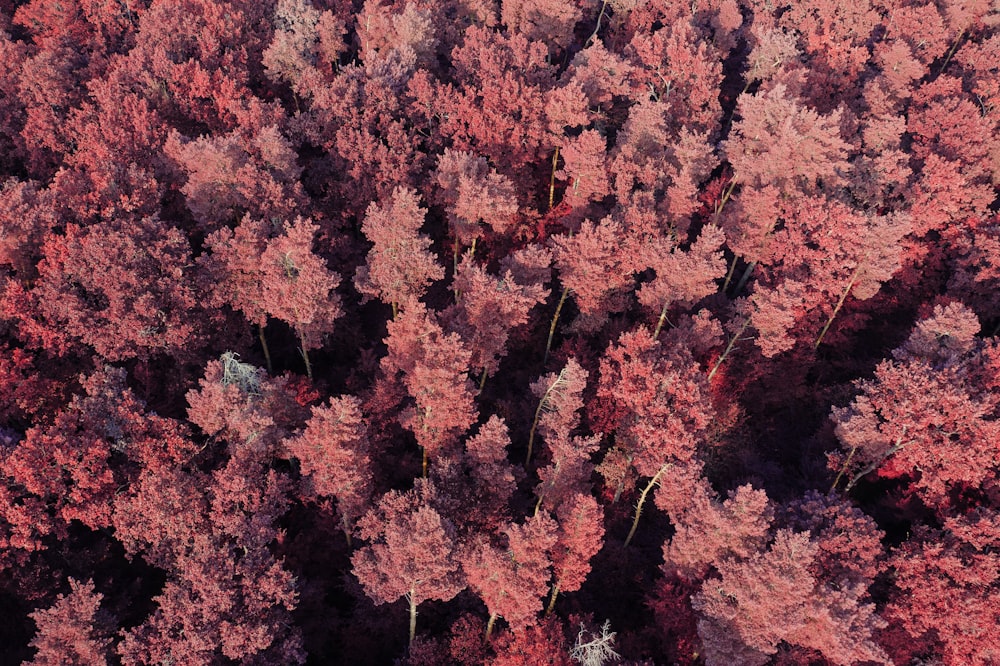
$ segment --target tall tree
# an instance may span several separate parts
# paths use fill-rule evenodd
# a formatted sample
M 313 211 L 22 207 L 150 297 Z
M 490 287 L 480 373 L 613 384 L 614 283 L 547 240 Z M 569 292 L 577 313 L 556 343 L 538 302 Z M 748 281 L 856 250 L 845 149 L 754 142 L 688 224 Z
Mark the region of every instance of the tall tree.
M 372 203 L 368 208 L 362 226 L 362 232 L 375 245 L 369 252 L 366 264 L 358 268 L 355 278 L 356 288 L 367 298 L 377 298 L 393 307 L 394 314 L 401 303 L 422 297 L 430 284 L 444 277 L 444 271 L 430 251 L 431 239 L 418 232 L 424 221 L 426 210 L 420 206 L 416 191 L 405 188 L 397 188 L 385 204 Z
M 389 376 L 402 375 L 402 381 L 414 403 L 402 414 L 402 424 L 413 432 L 423 452 L 423 471 L 426 476 L 427 461 L 455 445 L 458 439 L 475 421 L 474 388 L 467 374 L 471 355 L 457 334 L 444 332 L 432 314 L 418 301 L 412 300 L 407 302 L 396 319 L 388 324 L 388 355 L 382 359 L 382 367 Z
M 359 550 L 352 556 L 353 570 L 368 595 L 378 604 L 391 603 L 405 596 L 409 606 L 409 641 L 413 642 L 416 627 L 417 605 L 428 599 L 450 600 L 465 587 L 456 553 L 454 528 L 431 505 L 434 492 L 433 486 L 424 481 L 406 494 L 393 491 L 383 496 L 377 507 L 368 513 L 359 524 L 359 533 L 371 544 Z

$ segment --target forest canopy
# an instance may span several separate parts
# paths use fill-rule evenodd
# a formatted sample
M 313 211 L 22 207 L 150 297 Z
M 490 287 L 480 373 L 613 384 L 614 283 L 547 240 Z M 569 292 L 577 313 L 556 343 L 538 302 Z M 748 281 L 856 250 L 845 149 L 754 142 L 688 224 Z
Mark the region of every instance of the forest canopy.
M 0 0 L 0 354 L 0 664 L 435 664 L 982 665 L 1000 663 L 1000 12 L 991 0 L 229 0 Z

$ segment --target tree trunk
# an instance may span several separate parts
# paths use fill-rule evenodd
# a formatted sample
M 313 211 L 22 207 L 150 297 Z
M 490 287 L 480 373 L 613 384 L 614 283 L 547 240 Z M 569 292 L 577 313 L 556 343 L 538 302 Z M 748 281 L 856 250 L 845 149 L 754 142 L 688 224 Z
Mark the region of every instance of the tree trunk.
M 489 617 L 486 629 L 485 638 L 486 643 L 490 640 L 497 616 L 497 613 L 492 613 Z
M 560 590 L 559 582 L 556 582 L 553 587 L 551 594 L 550 599 L 545 612 L 545 617 L 550 616 L 554 608 L 556 600 Z
M 264 331 L 264 326 L 260 325 L 258 326 L 259 336 L 259 340 L 262 346 L 263 351 L 266 363 L 267 370 L 269 375 L 273 377 L 273 369 L 272 362 Z
M 412 587 L 408 595 L 409 603 L 409 645 L 412 645 L 415 635 L 416 622 L 417 614 L 415 598 L 415 591 Z
M 568 288 L 564 288 L 560 298 L 550 326 L 544 357 L 543 364 L 547 361 L 551 348 L 552 342 L 560 314 L 568 293 Z
M 635 533 L 641 514 L 643 505 L 649 492 L 657 483 L 661 475 L 671 465 L 668 463 L 660 468 L 647 485 L 642 492 L 639 499 L 631 528 L 625 541 L 623 546 L 628 547 Z

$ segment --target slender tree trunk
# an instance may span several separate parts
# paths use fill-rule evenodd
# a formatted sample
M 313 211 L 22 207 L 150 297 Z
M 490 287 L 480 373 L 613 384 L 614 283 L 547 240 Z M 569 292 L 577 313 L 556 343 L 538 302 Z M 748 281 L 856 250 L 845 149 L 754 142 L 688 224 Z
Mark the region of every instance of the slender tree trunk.
M 742 291 L 752 274 L 757 264 L 757 261 L 752 261 L 745 270 L 733 293 L 733 298 L 737 297 Z
M 534 508 L 533 517 L 538 515 L 544 498 L 544 493 L 539 493 L 538 497 Z
M 660 333 L 662 329 L 663 325 L 666 320 L 666 315 L 671 301 L 666 301 L 663 306 L 657 323 L 653 335 L 653 339 L 657 340 Z
M 557 305 L 557 307 L 551 322 L 544 356 L 543 363 L 547 362 L 560 313 L 568 294 L 568 288 L 564 287 Z
M 550 599 L 545 612 L 545 617 L 550 616 L 554 608 L 560 589 L 559 583 L 557 581 L 553 586 L 552 593 L 551 591 Z
M 841 479 L 845 473 L 851 461 L 857 450 L 857 444 L 850 450 L 849 454 L 845 460 L 843 465 L 830 488 L 830 493 L 834 492 Z
M 727 346 L 722 355 L 719 357 L 708 375 L 708 380 L 711 381 L 721 365 L 733 349 L 735 344 L 738 340 L 749 324 L 749 316 L 744 321 L 744 322 L 740 330 L 732 336 Z
M 554 206 L 555 180 L 560 150 L 558 146 L 555 149 L 552 160 L 552 165 L 549 189 L 548 210 L 551 211 Z
M 415 591 L 412 587 L 408 594 L 409 602 L 409 645 L 412 645 L 415 635 L 417 613 L 415 599 Z
M 724 293 L 727 291 L 730 284 L 735 271 L 736 265 L 738 261 L 739 257 L 734 255 L 726 275 L 721 291 Z
M 346 515 L 342 515 L 342 526 L 346 539 L 348 548 L 352 548 L 352 541 L 351 532 Z
M 722 197 L 715 207 L 713 218 L 713 222 L 717 224 L 720 216 L 724 208 L 731 196 L 736 184 L 735 178 L 733 178 L 728 185 Z
M 259 340 L 262 346 L 263 351 L 266 363 L 267 370 L 269 375 L 273 376 L 273 369 L 271 357 L 266 339 L 263 325 L 259 325 L 258 328 Z
M 457 278 L 457 274 L 459 262 L 459 257 L 460 245 L 456 232 L 456 236 L 453 247 L 453 281 Z M 456 304 L 458 303 L 460 295 L 457 286 L 453 291 Z
M 300 333 L 299 337 L 301 346 L 300 350 L 305 363 L 307 374 L 307 376 L 311 381 L 313 377 L 311 365 L 307 349 L 306 349 L 304 333 Z
M 591 44 L 598 36 L 599 31 L 601 27 L 601 23 L 606 11 L 608 0 L 603 0 L 599 15 L 598 15 L 594 31 L 590 36 L 585 43 L 585 48 Z
M 635 533 L 641 514 L 643 506 L 649 492 L 657 483 L 660 477 L 670 465 L 669 463 L 660 468 L 647 485 L 642 492 L 639 499 L 631 528 L 624 543 L 624 547 L 628 547 Z
M 615 493 L 612 500 L 612 504 L 617 503 L 621 496 L 624 490 L 625 478 L 624 474 L 619 481 L 616 487 Z
M 837 315 L 842 307 L 856 280 L 863 264 L 859 264 L 855 270 L 846 288 L 842 294 L 833 312 L 823 328 L 814 344 L 814 348 L 818 348 Z
M 428 458 L 427 451 L 425 447 L 421 447 L 422 449 L 422 478 L 427 478 Z
M 492 613 L 489 617 L 486 629 L 485 638 L 486 643 L 490 640 L 497 616 L 497 613 Z
M 394 321 L 397 318 L 398 314 L 398 303 L 394 301 L 391 303 L 392 313 L 392 317 Z
M 483 392 L 484 386 L 487 379 L 487 370 L 488 369 L 484 368 L 481 374 L 479 383 L 478 384 L 478 390 L 480 394 Z

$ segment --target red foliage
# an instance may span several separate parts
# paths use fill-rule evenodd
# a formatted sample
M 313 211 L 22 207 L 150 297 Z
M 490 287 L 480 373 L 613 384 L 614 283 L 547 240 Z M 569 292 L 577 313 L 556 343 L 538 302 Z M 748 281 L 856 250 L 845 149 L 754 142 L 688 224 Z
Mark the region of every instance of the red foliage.
M 689 306 L 717 291 L 716 280 L 724 277 L 726 266 L 720 249 L 725 240 L 723 232 L 716 226 L 705 226 L 686 252 L 680 250 L 672 238 L 660 237 L 653 239 L 642 246 L 643 263 L 655 271 L 654 279 L 642 285 L 636 294 L 639 302 L 655 314 L 674 304 Z
M 893 661 L 988 664 L 996 654 L 1000 411 L 1000 222 L 996 216 L 1000 166 L 1000 16 L 990 0 L 837 1 L 511 0 L 0 0 L 0 608 L 0 653 L 29 663 L 177 663 L 564 663 L 590 660 L 580 642 L 608 640 L 626 663 L 861 663 Z M 421 635 L 402 656 L 394 600 L 421 607 Z M 274 374 L 299 347 L 308 377 Z M 415 442 L 431 460 L 418 481 Z M 572 650 L 563 631 L 584 625 Z
M 36 652 L 32 660 L 25 663 L 31 666 L 102 666 L 108 663 L 108 649 L 111 643 L 108 627 L 101 621 L 99 608 L 103 595 L 94 591 L 93 581 L 81 583 L 71 578 L 69 582 L 71 592 L 67 595 L 60 594 L 54 605 L 47 609 L 39 610 L 29 614 L 39 628 L 31 643 Z
M 492 643 L 497 655 L 487 663 L 491 666 L 573 666 L 575 662 L 568 653 L 565 636 L 558 620 L 552 618 L 518 632 L 505 633 Z
M 906 343 L 894 352 L 895 360 L 880 363 L 872 380 L 861 380 L 857 384 L 862 393 L 847 407 L 832 411 L 844 455 L 833 456 L 830 466 L 843 470 L 850 486 L 872 471 L 883 478 L 900 478 L 906 489 L 917 494 L 928 506 L 944 511 L 952 504 L 951 493 L 967 488 L 974 489 L 992 481 L 996 463 L 995 443 L 1000 434 L 996 413 L 1000 393 L 979 379 L 986 370 L 983 344 L 973 338 L 979 327 L 975 315 L 959 303 L 936 308 L 932 317 L 920 322 Z
M 438 491 L 434 498 L 434 506 L 450 519 L 461 533 L 497 530 L 510 519 L 510 501 L 515 492 L 521 471 L 507 461 L 507 452 L 511 442 L 507 426 L 504 420 L 494 415 L 481 426 L 477 434 L 465 440 L 465 454 L 439 459 L 431 469 L 429 475 Z
M 43 250 L 44 257 L 38 264 L 39 277 L 32 289 L 26 290 L 18 283 L 10 283 L 2 298 L 9 315 L 23 321 L 25 342 L 59 350 L 76 340 L 92 347 L 99 356 L 112 362 L 134 358 L 147 359 L 157 354 L 166 353 L 181 357 L 188 356 L 199 345 L 199 320 L 204 321 L 205 315 L 199 312 L 197 295 L 191 284 L 191 256 L 188 241 L 178 229 L 154 218 L 140 220 L 120 220 L 98 228 L 67 225 L 63 235 L 48 235 Z
M 26 432 L 25 438 L 5 459 L 5 472 L 31 496 L 37 497 L 63 522 L 78 520 L 94 529 L 108 527 L 111 522 L 112 502 L 119 487 L 137 476 L 137 468 L 145 467 L 155 470 L 187 459 L 195 451 L 195 444 L 188 439 L 186 429 L 175 421 L 146 413 L 143 405 L 125 385 L 125 371 L 108 368 L 82 380 L 86 395 L 75 396 L 66 408 L 56 414 L 51 424 L 34 426 Z
M 553 512 L 579 493 L 588 493 L 590 486 L 589 481 L 593 467 L 589 457 L 598 450 L 599 436 L 572 436 L 580 421 L 580 411 L 583 407 L 582 394 L 585 388 L 588 374 L 572 357 L 560 372 L 547 374 L 531 384 L 531 389 L 539 401 L 536 411 L 537 434 L 541 436 L 546 444 L 545 453 L 549 464 L 538 470 L 539 484 L 535 490 L 539 498 L 538 504 Z
M 545 93 L 552 85 L 553 67 L 548 61 L 548 48 L 542 42 L 532 41 L 518 33 L 506 35 L 474 24 L 464 33 L 464 42 L 451 53 L 457 86 L 441 86 L 436 97 L 443 117 L 441 131 L 452 140 L 454 148 L 485 155 L 503 174 L 540 159 L 546 151 L 547 122 L 545 110 Z
M 503 233 L 511 224 L 518 211 L 518 206 L 513 185 L 509 179 L 497 173 L 495 169 L 490 169 L 485 159 L 467 152 L 445 150 L 439 161 L 435 174 L 436 184 L 441 188 L 440 199 L 447 211 L 455 241 L 460 246 L 469 246 L 481 235 L 480 221 L 499 233 Z
M 341 313 L 339 296 L 333 291 L 341 279 L 339 275 L 327 269 L 325 261 L 311 250 L 318 226 L 300 216 L 276 229 L 273 225 L 246 217 L 234 231 L 224 228 L 213 234 L 206 240 L 213 253 L 202 260 L 217 304 L 226 303 L 242 311 L 251 322 L 263 327 L 269 316 L 285 321 L 295 330 L 305 351 L 322 346 L 322 337 L 333 331 L 333 322 Z
M 689 508 L 677 517 L 674 536 L 664 544 L 664 573 L 668 576 L 677 576 L 686 581 L 692 581 L 704 578 L 711 568 L 721 562 L 737 558 L 747 558 L 761 550 L 768 538 L 773 517 L 773 508 L 765 492 L 746 485 L 731 493 L 729 498 L 722 502 L 715 501 L 702 487 L 692 500 Z
M 652 477 L 667 463 L 686 463 L 692 460 L 696 448 L 713 421 L 714 411 L 708 397 L 706 380 L 699 366 L 691 359 L 689 351 L 683 348 L 662 349 L 645 328 L 622 334 L 617 343 L 611 346 L 602 360 L 598 396 L 607 402 L 611 415 L 609 422 L 602 427 L 616 435 L 617 446 L 625 451 L 630 462 L 641 476 Z
M 599 223 L 585 221 L 577 233 L 567 236 L 559 236 L 552 239 L 554 262 L 559 272 L 559 278 L 562 285 L 572 293 L 580 312 L 574 326 L 581 331 L 593 331 L 599 329 L 606 321 L 609 314 L 622 311 L 628 303 L 628 291 L 631 286 L 634 260 L 629 248 L 622 241 L 624 236 L 622 226 L 610 218 L 606 218 Z
M 758 553 L 745 560 L 725 560 L 716 565 L 720 577 L 707 579 L 699 593 L 692 598 L 693 607 L 703 615 L 698 624 L 698 630 L 703 642 L 707 664 L 765 664 L 781 641 L 818 650 L 833 663 L 846 665 L 863 661 L 889 663 L 883 651 L 872 641 L 872 631 L 883 626 L 875 614 L 873 605 L 863 603 L 864 585 L 839 588 L 821 585 L 808 570 L 819 548 L 808 539 L 808 534 L 779 530 L 767 551 Z
M 236 355 L 228 352 L 218 361 L 212 361 L 207 364 L 198 388 L 187 392 L 188 420 L 208 435 L 225 439 L 235 448 L 246 447 L 263 452 L 275 451 L 277 442 L 295 428 L 300 427 L 309 414 L 296 399 L 292 383 L 287 375 L 273 379 L 266 378 L 263 370 L 239 361 Z
M 593 497 L 582 493 L 577 493 L 560 504 L 556 513 L 556 519 L 559 527 L 556 541 L 552 548 L 551 555 L 554 585 L 562 592 L 571 592 L 580 589 L 591 570 L 590 560 L 598 553 L 603 545 L 604 527 L 603 512 Z
M 117 523 L 131 536 L 132 553 L 137 551 L 170 572 L 161 593 L 153 599 L 158 607 L 141 624 L 124 632 L 118 651 L 124 664 L 140 664 L 175 658 L 191 662 L 205 662 L 222 658 L 296 664 L 304 662 L 300 631 L 291 623 L 290 612 L 298 605 L 295 579 L 271 554 L 269 547 L 280 536 L 274 521 L 287 510 L 288 480 L 246 455 L 237 455 L 211 475 L 174 470 L 162 475 L 148 477 L 119 502 Z
M 400 312 L 398 317 L 388 324 L 388 355 L 382 359 L 382 367 L 389 375 L 402 374 L 402 380 L 415 404 L 402 414 L 402 425 L 412 431 L 429 459 L 434 457 L 452 445 L 476 420 L 476 410 L 473 401 L 473 386 L 467 375 L 471 357 L 459 336 L 454 333 L 445 334 L 432 316 L 419 301 L 409 301 Z
M 186 197 L 187 205 L 200 225 L 209 230 L 214 230 L 243 215 L 266 219 L 286 219 L 292 217 L 297 204 L 302 202 L 302 193 L 298 182 L 301 172 L 290 144 L 275 125 L 253 129 L 252 135 L 237 131 L 223 136 L 203 137 L 187 142 L 175 131 L 168 138 L 162 150 L 177 163 L 188 178 L 182 190 Z
M 734 169 L 736 182 L 754 187 L 772 184 L 787 192 L 796 187 L 811 191 L 820 179 L 825 187 L 834 187 L 848 170 L 846 159 L 850 146 L 840 137 L 841 109 L 823 117 L 800 102 L 784 83 L 779 83 L 754 95 L 741 94 L 737 111 L 741 119 L 734 123 L 731 135 L 724 145 L 726 157 Z
M 429 599 L 450 600 L 465 587 L 457 557 L 454 529 L 432 506 L 434 491 L 433 485 L 425 484 L 405 493 L 391 492 L 381 498 L 378 505 L 358 523 L 359 534 L 371 544 L 357 551 L 352 557 L 353 570 L 367 593 L 377 604 L 390 603 L 404 596 L 415 606 Z
M 894 624 L 885 631 L 899 662 L 914 658 L 938 657 L 947 663 L 986 664 L 997 661 L 1000 641 L 1000 611 L 996 603 L 996 590 L 1000 580 L 1000 556 L 997 552 L 1000 524 L 996 510 L 984 509 L 945 520 L 941 530 L 920 528 L 895 552 L 889 563 L 895 572 L 893 598 L 885 616 Z
M 530 281 L 519 283 L 509 268 L 500 278 L 491 275 L 466 255 L 459 266 L 454 282 L 454 291 L 459 294 L 458 303 L 443 314 L 448 329 L 458 333 L 472 352 L 469 366 L 490 376 L 496 373 L 501 359 L 506 355 L 510 331 L 527 323 L 531 309 L 544 302 L 549 294 L 549 290 L 544 288 L 542 283 Z
M 328 405 L 314 407 L 305 429 L 299 435 L 285 440 L 283 444 L 288 454 L 299 460 L 303 475 L 308 478 L 307 496 L 327 496 L 336 498 L 338 511 L 347 533 L 351 532 L 353 524 L 366 511 L 371 496 L 373 483 L 367 431 L 358 399 L 350 396 L 331 398 Z
M 492 544 L 482 535 L 468 546 L 463 555 L 462 564 L 470 589 L 483 600 L 491 617 L 503 617 L 516 633 L 536 623 L 537 615 L 542 608 L 542 599 L 548 590 L 551 575 L 549 553 L 557 541 L 558 529 L 556 522 L 543 510 L 522 525 L 510 524 L 503 530 L 503 546 Z
M 362 226 L 363 233 L 375 245 L 368 253 L 367 263 L 359 268 L 354 281 L 358 291 L 366 297 L 377 298 L 387 303 L 397 305 L 422 296 L 431 283 L 444 277 L 444 271 L 430 251 L 431 239 L 418 232 L 424 221 L 425 209 L 421 208 L 415 191 L 398 187 L 385 205 L 373 203 L 368 207 Z

